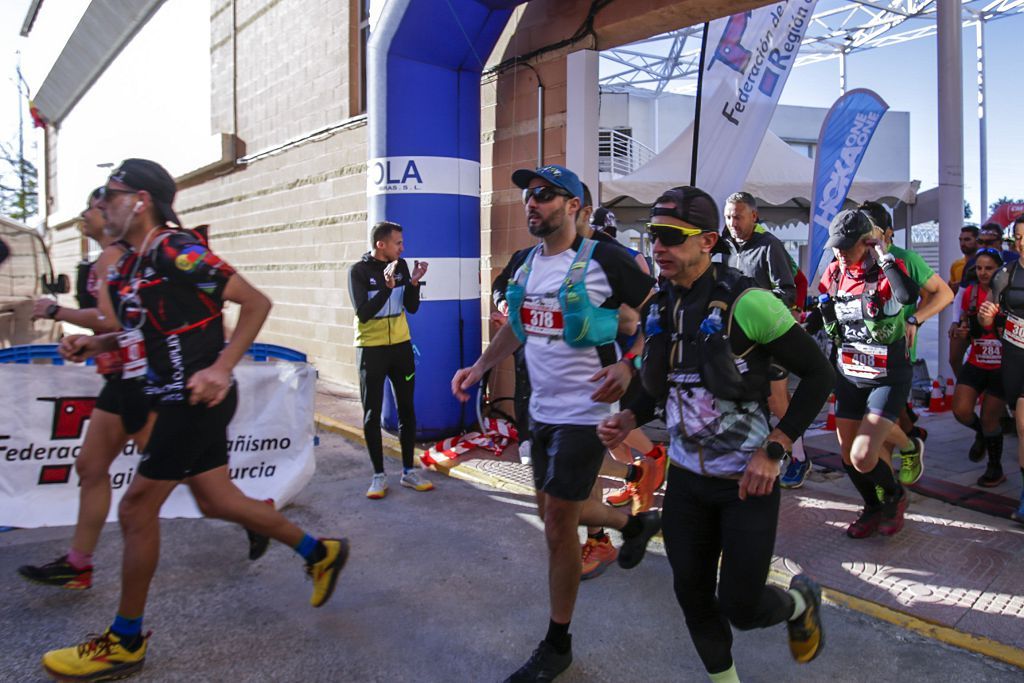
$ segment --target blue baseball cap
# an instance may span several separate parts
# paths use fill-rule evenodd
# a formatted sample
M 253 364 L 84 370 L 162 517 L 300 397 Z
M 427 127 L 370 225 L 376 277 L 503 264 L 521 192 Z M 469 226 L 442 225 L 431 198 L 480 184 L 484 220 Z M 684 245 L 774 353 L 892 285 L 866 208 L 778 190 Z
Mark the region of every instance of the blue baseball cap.
M 529 169 L 520 169 L 515 171 L 512 176 L 512 182 L 522 189 L 526 189 L 534 178 L 542 179 L 569 192 L 583 202 L 583 184 L 575 173 L 563 166 L 551 164 L 533 170 Z

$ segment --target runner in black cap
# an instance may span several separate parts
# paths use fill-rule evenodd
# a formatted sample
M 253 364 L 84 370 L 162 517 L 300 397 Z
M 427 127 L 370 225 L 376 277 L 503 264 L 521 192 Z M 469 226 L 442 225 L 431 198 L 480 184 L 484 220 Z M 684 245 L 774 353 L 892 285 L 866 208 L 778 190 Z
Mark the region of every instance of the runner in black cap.
M 785 304 L 738 271 L 710 259 L 724 247 L 719 238 L 719 214 L 713 197 L 695 187 L 678 187 L 664 192 L 654 205 L 648 229 L 662 277 L 645 325 L 647 338 L 641 376 L 645 390 L 639 399 L 599 424 L 598 432 L 607 447 L 615 446 L 631 429 L 653 419 L 656 405 L 662 405 L 670 438 L 668 483 L 663 506 L 663 532 L 676 594 L 694 645 L 711 679 L 720 683 L 739 681 L 732 657 L 732 627 L 745 630 L 787 623 L 791 653 L 798 662 L 810 662 L 825 644 L 820 617 L 820 587 L 806 575 L 795 576 L 788 591 L 766 584 L 773 552 L 780 498 L 777 482 L 781 464 L 792 443 L 810 424 L 828 395 L 834 375 L 815 342 L 796 323 Z M 802 379 L 784 416 L 773 431 L 768 425 L 769 367 L 772 359 Z
M 188 231 L 165 228 L 166 223 L 180 224 L 171 206 L 175 192 L 175 182 L 161 166 L 149 160 L 130 159 L 112 173 L 105 187 L 101 207 L 112 231 L 132 247 L 110 272 L 99 303 L 105 315 L 118 320 L 124 332 L 115 335 L 71 336 L 62 341 L 61 353 L 75 362 L 120 347 L 125 361 L 122 378 L 146 377 L 146 391 L 155 406 L 155 420 L 138 469 L 118 509 L 124 540 L 121 600 L 111 628 L 79 645 L 46 653 L 42 664 L 49 674 L 63 680 L 90 681 L 122 677 L 142 669 L 149 640 L 141 628 L 148 590 L 159 556 L 159 510 L 178 483 L 186 483 L 204 515 L 233 521 L 291 546 L 306 560 L 306 569 L 313 580 L 312 606 L 319 607 L 329 598 L 348 555 L 347 540 L 313 539 L 265 503 L 247 497 L 228 479 L 226 429 L 239 399 L 231 373 L 257 335 L 269 311 L 271 302 Z M 240 304 L 238 319 L 229 343 L 224 343 L 222 304 L 228 300 Z
M 844 467 L 864 503 L 863 511 L 847 530 L 849 538 L 865 538 L 874 534 L 893 535 L 902 529 L 909 496 L 895 476 L 885 444 L 909 395 L 911 376 L 904 325 L 903 306 L 917 302 L 919 287 L 907 273 L 904 263 L 883 249 L 881 229 L 874 228 L 868 217 L 860 211 L 841 211 L 831 223 L 826 248 L 831 248 L 836 258 L 827 268 L 819 284 L 823 297 L 820 309 L 826 329 L 837 345 L 836 363 L 839 373 L 835 390 L 837 431 Z
M 91 415 L 80 454 L 75 461 L 75 469 L 79 479 L 79 508 L 74 533 L 67 553 L 53 561 L 40 566 L 26 565 L 18 568 L 19 575 L 33 582 L 75 590 L 89 589 L 92 585 L 93 555 L 108 515 L 111 501 L 110 465 L 132 439 L 139 448 L 147 441 L 150 427 L 148 399 L 142 381 L 121 379 L 122 362 L 120 352 L 104 352 L 95 357 L 95 367 L 105 380 Z M 88 265 L 86 276 L 79 279 L 78 299 L 83 305 L 79 310 L 61 307 L 51 298 L 38 299 L 34 308 L 34 315 L 69 323 L 103 333 L 119 330 L 116 319 L 104 317 L 97 305 L 100 290 L 105 284 L 105 274 L 130 248 L 126 243 L 114 240 L 106 231 L 106 221 L 100 206 L 105 188 L 99 187 L 90 194 L 86 209 L 81 213 L 83 235 L 99 243 L 104 249 L 99 258 Z M 269 538 L 249 532 L 250 559 L 258 559 L 268 547 Z

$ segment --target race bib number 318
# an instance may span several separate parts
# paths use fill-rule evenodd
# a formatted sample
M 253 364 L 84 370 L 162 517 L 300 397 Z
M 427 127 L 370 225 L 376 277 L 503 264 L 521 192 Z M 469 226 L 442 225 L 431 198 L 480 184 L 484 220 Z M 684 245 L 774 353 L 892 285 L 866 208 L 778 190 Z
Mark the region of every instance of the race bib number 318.
M 550 337 L 561 337 L 563 328 L 563 320 L 561 311 L 557 303 L 550 304 L 534 301 L 524 301 L 521 311 L 521 321 L 527 334 Z

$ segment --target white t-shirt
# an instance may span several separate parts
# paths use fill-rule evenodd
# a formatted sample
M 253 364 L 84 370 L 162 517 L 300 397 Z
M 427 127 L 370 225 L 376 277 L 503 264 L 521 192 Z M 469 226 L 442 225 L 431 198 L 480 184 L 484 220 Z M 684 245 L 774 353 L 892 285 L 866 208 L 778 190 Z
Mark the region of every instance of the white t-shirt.
M 549 424 L 596 425 L 611 412 L 611 404 L 594 402 L 589 398 L 602 382 L 589 379 L 603 367 L 597 347 L 581 348 L 569 347 L 560 333 L 530 333 L 528 324 L 525 355 L 531 386 L 529 409 L 531 420 Z M 608 301 L 617 309 L 620 302 L 637 307 L 644 301 L 654 282 L 644 274 L 625 249 L 598 243 L 586 273 L 585 288 L 590 302 L 597 307 Z M 574 247 L 550 257 L 537 253 L 526 286 L 524 309 L 529 317 L 531 309 L 539 312 L 559 310 L 557 294 L 576 255 Z M 620 356 L 614 342 L 606 352 L 614 363 Z M 560 326 L 560 314 L 555 314 L 555 325 Z M 579 240 L 572 246 L 579 247 Z

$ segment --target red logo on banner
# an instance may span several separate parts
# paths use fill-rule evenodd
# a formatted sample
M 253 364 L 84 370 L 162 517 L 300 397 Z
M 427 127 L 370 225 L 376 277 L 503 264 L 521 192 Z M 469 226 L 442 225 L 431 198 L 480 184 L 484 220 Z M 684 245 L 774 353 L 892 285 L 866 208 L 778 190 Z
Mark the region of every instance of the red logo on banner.
M 72 465 L 46 465 L 41 468 L 38 485 L 50 484 L 65 484 L 69 482 Z
M 73 439 L 81 438 L 85 421 L 89 419 L 96 403 L 96 397 L 44 397 L 37 400 L 54 402 L 54 415 L 51 433 L 51 440 Z

